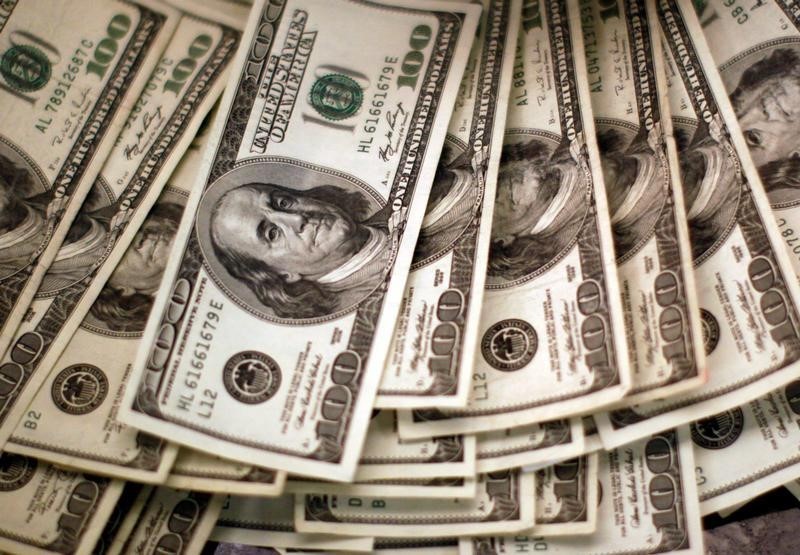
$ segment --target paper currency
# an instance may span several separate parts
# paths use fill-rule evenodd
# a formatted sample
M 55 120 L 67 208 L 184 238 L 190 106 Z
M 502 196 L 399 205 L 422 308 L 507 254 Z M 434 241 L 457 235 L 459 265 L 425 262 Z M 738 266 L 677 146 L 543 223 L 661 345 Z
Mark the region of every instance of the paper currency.
M 458 540 L 454 538 L 428 538 L 424 539 L 416 538 L 375 538 L 374 548 L 373 552 L 377 555 L 458 555 Z
M 595 420 L 592 416 L 586 416 L 582 418 L 584 433 L 584 453 L 591 453 L 604 449 L 602 443 Z
M 484 286 L 498 171 L 519 22 L 521 0 L 482 0 L 483 13 L 480 27 L 461 86 L 423 221 L 390 350 L 375 406 L 401 408 L 439 406 L 464 406 L 468 397 L 470 377 L 474 362 Z
M 513 470 L 480 475 L 475 498 L 450 500 L 438 499 L 388 499 L 335 495 L 315 495 L 299 496 L 295 501 L 295 526 L 300 531 L 318 533 L 372 535 L 387 537 L 407 537 L 456 536 L 473 533 L 491 533 L 495 530 L 514 532 L 531 528 L 534 523 L 534 475 Z
M 623 323 L 602 174 L 594 134 L 577 6 L 554 0 L 548 0 L 523 20 L 498 183 L 485 301 L 480 324 L 480 355 L 476 360 L 468 406 L 464 409 L 421 410 L 400 414 L 401 437 L 412 437 L 494 430 L 560 418 L 619 400 L 628 389 L 629 379 Z
M 279 496 L 283 490 L 286 479 L 286 472 L 243 464 L 185 448 L 180 450 L 165 482 L 166 486 L 177 489 L 185 489 L 197 491 L 223 493 L 233 495 L 268 496 Z
M 177 24 L 177 13 L 163 4 L 149 1 L 83 0 L 67 3 L 11 0 L 3 5 L 0 23 L 0 49 L 3 61 L 0 71 L 0 93 L 2 100 L 0 147 L 0 355 L 6 352 L 14 338 L 14 334 L 81 205 Z M 0 365 L 0 402 L 14 395 L 15 385 L 25 378 L 28 349 L 21 345 L 12 351 L 12 362 Z
M 531 534 L 546 537 L 590 534 L 595 531 L 597 523 L 598 491 L 598 454 L 591 454 L 552 465 L 536 472 L 535 525 Z
M 130 555 L 142 553 L 167 553 L 184 554 L 199 553 L 207 541 L 217 519 L 224 501 L 224 496 L 177 490 L 164 487 L 157 487 L 149 490 L 146 495 L 140 496 L 137 501 L 141 508 L 137 507 L 138 516 L 129 535 L 124 538 L 118 536 L 111 548 L 115 552 Z
M 668 93 L 680 158 L 695 268 L 695 275 L 709 371 L 708 383 L 695 390 L 658 402 L 647 403 L 595 416 L 605 447 L 620 445 L 656 431 L 715 414 L 774 390 L 797 376 L 800 345 L 798 338 L 798 285 L 755 167 L 691 5 L 667 0 L 658 0 L 658 14 L 666 44 Z
M 37 456 L 62 464 L 147 482 L 163 482 L 176 457 L 176 448 L 159 439 L 122 424 L 116 418 L 141 338 L 142 331 L 155 293 L 152 288 L 139 292 L 135 289 L 124 295 L 116 277 L 134 274 L 157 283 L 162 274 L 187 197 L 193 184 L 207 138 L 211 115 L 207 115 L 167 185 L 137 233 L 119 265 L 122 269 L 109 280 L 68 342 L 54 367 L 30 404 L 7 444 L 9 451 Z M 69 392 L 73 382 L 78 382 L 72 403 L 65 402 L 65 392 Z M 68 374 L 76 368 L 95 368 L 94 374 L 84 373 Z M 200 18 L 194 25 L 205 25 Z M 78 410 L 72 405 L 85 404 Z M 93 380 L 101 376 L 105 381 Z
M 123 482 L 65 470 L 33 458 L 3 452 L 0 456 L 0 504 L 4 509 L 0 515 L 0 550 L 12 553 L 73 553 L 80 555 L 91 553 L 123 489 Z
M 784 484 L 784 487 L 793 495 L 800 500 L 800 481 L 794 479 L 794 481 Z
M 144 507 L 140 500 L 149 494 L 152 487 L 141 483 L 133 482 L 125 482 L 123 489 L 112 512 L 107 521 L 92 551 L 93 555 L 119 555 L 120 550 L 124 543 L 124 539 L 131 533 L 141 511 Z
M 746 404 L 694 422 L 690 426 L 695 458 L 697 483 L 701 512 L 705 515 L 733 506 L 800 477 L 800 454 L 798 448 L 800 432 L 796 422 L 800 416 L 800 380 L 795 380 L 784 387 Z
M 42 393 L 34 411 L 52 419 L 88 420 L 82 417 L 98 407 L 107 393 L 118 388 L 108 378 L 120 380 L 126 368 L 133 362 L 137 342 L 124 341 L 143 329 L 152 295 L 156 294 L 185 200 L 181 195 L 191 187 L 191 180 L 177 185 L 183 190 L 158 204 L 149 221 L 143 223 L 168 179 L 224 86 L 225 69 L 235 53 L 241 32 L 220 13 L 209 19 L 184 14 L 101 171 L 38 290 L 2 367 L 22 372 L 11 393 L 6 394 L 0 416 L 0 445 L 10 436 L 50 372 L 52 393 Z M 60 457 L 86 458 L 81 452 L 66 452 L 64 445 L 74 446 L 73 437 L 61 427 L 54 431 L 48 422 L 51 431 L 27 436 L 29 445 L 47 450 L 54 442 Z M 133 454 L 121 455 L 115 447 L 95 458 L 116 466 Z M 109 357 L 114 357 L 127 345 L 129 359 L 116 359 L 109 364 L 120 368 L 106 368 Z M 74 434 L 84 434 L 80 424 L 69 429 Z M 25 422 L 36 427 L 35 417 L 28 417 Z M 70 339 L 82 323 L 83 327 L 76 338 Z M 144 468 L 153 473 L 151 459 Z M 61 356 L 69 344 L 72 351 Z M 91 470 L 108 473 L 108 468 Z
M 796 273 L 800 274 L 800 197 L 794 179 L 786 179 L 787 175 L 794 175 L 800 136 L 796 115 L 800 107 L 800 17 L 794 0 L 763 0 L 735 15 L 723 11 L 722 7 L 707 2 L 695 3 L 695 8 L 722 81 L 729 95 L 742 132 L 778 223 L 778 228 Z
M 335 480 L 349 480 L 354 474 L 385 359 L 444 134 L 475 31 L 479 6 L 433 2 L 355 3 L 342 0 L 290 0 L 280 5 L 261 1 L 256 3 L 235 64 L 242 70 L 230 80 L 197 184 L 178 232 L 179 254 L 171 258 L 143 340 L 152 350 L 141 349 L 134 369 L 135 387 L 128 388 L 119 417 L 128 424 L 200 450 L 221 450 L 232 459 Z
M 654 4 L 641 0 L 602 2 L 597 0 L 580 2 L 592 105 L 614 239 L 633 386 L 626 396 L 625 405 L 666 397 L 693 389 L 706 381 L 706 368 L 701 331 L 702 327 L 695 288 L 690 244 L 676 149 L 673 141 L 659 28 Z
M 464 555 L 472 553 L 483 555 L 545 551 L 549 553 L 580 554 L 585 555 L 615 553 L 659 553 L 704 554 L 701 523 L 694 479 L 694 465 L 687 429 L 677 431 L 668 431 L 600 455 L 598 474 L 602 493 L 598 510 L 596 531 L 589 535 L 553 538 L 534 536 L 524 536 L 462 540 L 460 552 Z
M 477 435 L 476 471 L 482 473 L 515 467 L 544 465 L 551 461 L 564 460 L 584 453 L 583 425 L 578 417 L 566 420 L 560 420 L 483 433 Z
M 294 477 L 286 483 L 286 491 L 297 494 L 319 494 L 366 497 L 402 498 L 435 499 L 471 498 L 476 495 L 478 483 L 473 475 L 469 477 L 389 479 L 349 483 L 341 482 L 324 482 Z
M 225 504 L 210 538 L 213 541 L 271 547 L 317 550 L 341 550 L 370 552 L 373 548 L 373 537 L 349 537 L 337 535 L 297 533 L 294 524 L 294 496 L 286 493 L 281 497 L 270 499 L 232 496 Z

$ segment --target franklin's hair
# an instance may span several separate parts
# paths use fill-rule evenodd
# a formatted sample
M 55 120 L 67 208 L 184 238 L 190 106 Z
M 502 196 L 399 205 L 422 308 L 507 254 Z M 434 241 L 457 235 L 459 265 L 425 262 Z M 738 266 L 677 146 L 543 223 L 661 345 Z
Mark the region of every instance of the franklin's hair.
M 90 309 L 90 313 L 112 331 L 123 332 L 140 332 L 144 330 L 154 298 L 151 294 L 138 292 L 128 295 L 122 293 L 124 292 L 107 282 Z M 155 205 L 148 216 L 139 232 L 146 236 L 151 234 L 175 236 L 184 208 L 176 203 L 162 202 Z
M 488 274 L 511 280 L 520 278 L 531 273 L 546 263 L 557 254 L 558 245 L 549 234 L 543 237 L 527 234 L 517 236 L 510 244 L 493 238 L 490 247 Z M 557 193 L 561 184 L 561 173 L 556 166 L 559 161 L 551 158 L 547 144 L 537 139 L 532 139 L 527 142 L 504 145 L 501 158 L 501 171 L 504 164 L 524 163 L 529 165 L 539 174 L 540 186 L 544 191 L 544 197 L 549 202 Z
M 303 191 L 299 191 L 268 183 L 250 183 L 229 191 L 219 199 L 213 209 L 210 219 L 210 231 L 212 246 L 216 255 L 231 276 L 245 284 L 265 307 L 270 308 L 279 318 L 310 318 L 322 316 L 332 313 L 337 305 L 337 294 L 313 280 L 301 279 L 290 283 L 281 275 L 280 268 L 274 268 L 266 264 L 261 260 L 235 250 L 217 230 L 216 221 L 220 217 L 219 210 L 225 196 L 232 191 L 244 188 L 259 193 L 263 187 L 273 188 L 294 196 L 303 196 L 338 207 L 345 212 L 352 214 L 355 221 L 359 221 L 366 217 L 368 210 L 368 202 L 359 192 L 348 192 L 334 186 L 326 185 L 316 187 Z
M 27 215 L 25 197 L 31 194 L 34 183 L 32 177 L 26 168 L 18 166 L 10 159 L 0 153 L 0 194 L 5 205 L 0 212 L 0 235 L 8 232 L 19 226 Z

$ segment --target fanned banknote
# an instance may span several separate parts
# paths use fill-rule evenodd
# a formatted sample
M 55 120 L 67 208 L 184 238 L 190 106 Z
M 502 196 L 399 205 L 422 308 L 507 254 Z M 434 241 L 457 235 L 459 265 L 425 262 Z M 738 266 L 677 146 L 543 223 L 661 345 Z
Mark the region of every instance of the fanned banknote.
M 468 397 L 470 377 L 474 362 L 485 279 L 497 178 L 519 22 L 521 0 L 482 0 L 483 13 L 479 30 L 461 86 L 423 221 L 390 350 L 375 406 L 401 408 L 439 406 L 464 406 Z
M 626 405 L 665 397 L 693 389 L 707 381 L 701 323 L 695 288 L 691 250 L 676 150 L 672 135 L 659 27 L 654 3 L 642 0 L 605 3 L 598 1 L 581 3 L 581 17 L 592 105 L 614 239 L 631 371 L 632 386 L 624 401 Z
M 418 410 L 400 414 L 400 436 L 409 438 L 500 429 L 549 420 L 587 411 L 620 399 L 628 389 L 630 379 L 612 237 L 593 123 L 577 3 L 549 0 L 533 5 L 523 20 L 497 188 L 485 301 L 479 328 L 480 352 L 476 359 L 468 405 L 465 409 Z
M 658 14 L 666 46 L 669 97 L 682 174 L 709 375 L 707 383 L 691 392 L 595 416 L 605 447 L 623 444 L 651 433 L 721 412 L 774 390 L 797 376 L 800 353 L 800 316 L 797 309 L 798 285 L 758 174 L 698 22 L 690 3 L 658 0 Z
M 285 494 L 279 498 L 263 499 L 248 497 L 232 496 L 225 503 L 210 539 L 215 541 L 269 547 L 288 548 L 300 550 L 329 550 L 363 552 L 373 552 L 373 537 L 353 537 L 325 534 L 308 534 L 296 532 L 294 524 L 294 495 Z
M 545 537 L 520 535 L 513 537 L 463 539 L 460 544 L 462 555 L 496 555 L 527 552 L 539 552 L 588 555 L 616 553 L 649 553 L 704 554 L 702 530 L 694 478 L 694 465 L 691 446 L 688 440 L 688 429 L 664 432 L 611 451 L 599 454 L 600 459 L 598 473 L 602 493 L 598 509 L 596 530 L 593 534 L 568 537 Z
M 398 498 L 417 499 L 423 502 L 427 499 L 457 499 L 474 498 L 478 489 L 478 482 L 474 476 L 467 477 L 419 478 L 403 478 L 371 480 L 352 482 L 334 482 L 292 477 L 286 484 L 286 492 L 298 494 L 318 494 L 366 497 Z
M 535 536 L 553 537 L 554 536 L 591 534 L 596 530 L 599 495 L 598 474 L 598 454 L 592 454 L 561 462 L 536 471 L 535 525 L 531 534 Z
M 481 473 L 516 467 L 546 466 L 548 462 L 564 460 L 584 453 L 584 440 L 583 427 L 580 418 L 565 419 L 477 434 L 476 472 Z
M 129 387 L 119 416 L 126 423 L 201 450 L 224 450 L 225 457 L 327 479 L 348 480 L 354 475 L 379 382 L 445 130 L 474 36 L 480 6 L 407 0 L 385 3 L 332 0 L 292 0 L 279 4 L 256 2 L 235 63 L 240 70 L 230 79 L 200 173 L 177 234 L 178 254 L 171 258 L 148 325 L 132 378 L 140 387 Z
M 295 503 L 295 526 L 300 532 L 368 535 L 388 537 L 406 537 L 457 536 L 466 534 L 522 531 L 534 526 L 534 477 L 532 473 L 521 473 L 519 469 L 479 475 L 477 495 L 468 499 L 397 499 L 336 495 L 315 495 L 297 496 Z
M 141 511 L 144 507 L 140 500 L 147 495 L 152 487 L 141 483 L 133 482 L 125 482 L 123 489 L 92 551 L 92 555 L 119 555 L 125 539 L 131 532 L 138 518 Z
M 206 492 L 213 492 L 234 495 L 267 496 L 272 497 L 282 493 L 286 479 L 286 472 L 239 463 L 204 453 L 184 448 L 179 451 L 166 479 L 164 485 L 172 488 Z
M 3 4 L 3 16 L 0 20 L 0 94 L 2 109 L 0 113 L 0 302 L 0 355 L 6 352 L 27 309 L 83 201 L 92 186 L 121 129 L 150 76 L 177 24 L 178 13 L 156 1 L 84 0 L 54 3 L 48 0 L 12 0 Z M 12 362 L 0 365 L 0 403 L 14 395 L 16 385 L 25 378 L 29 352 L 37 349 L 20 344 L 11 353 Z
M 458 555 L 458 538 L 375 538 L 373 553 L 376 555 Z
M 77 555 L 87 555 L 91 553 L 122 492 L 124 482 L 66 470 L 36 459 L 14 454 L 0 453 L 0 505 L 4 509 L 0 514 L 0 550 L 12 553 L 73 553 Z
M 118 535 L 110 549 L 114 552 L 129 555 L 145 553 L 160 554 L 164 553 L 185 554 L 200 553 L 207 541 L 221 510 L 225 496 L 179 490 L 163 487 L 154 487 L 148 489 L 144 495 L 140 495 L 136 502 L 138 506 L 133 509 L 138 515 L 127 536 Z
M 168 449 L 165 442 L 120 424 L 116 418 L 151 306 L 176 238 L 177 228 L 197 171 L 201 138 L 194 137 L 223 88 L 226 71 L 242 33 L 224 14 L 184 14 L 162 57 L 45 278 L 18 333 L 15 345 L 25 345 L 29 359 L 23 367 L 26 375 L 0 413 L 0 440 L 12 435 L 11 442 L 27 454 L 78 468 L 143 481 L 162 482 L 175 456 L 174 449 Z
M 800 418 L 800 380 L 795 380 L 784 387 L 743 405 L 694 422 L 690 425 L 696 468 L 696 474 L 701 511 L 703 515 L 729 508 L 790 481 L 800 478 L 800 430 L 797 423 Z
M 721 6 L 707 2 L 694 3 L 708 45 L 730 99 L 740 127 L 778 223 L 778 228 L 796 273 L 800 275 L 800 185 L 794 177 L 800 169 L 800 127 L 797 122 L 800 105 L 800 12 L 795 0 L 762 0 L 749 9 L 734 14 L 725 12 Z

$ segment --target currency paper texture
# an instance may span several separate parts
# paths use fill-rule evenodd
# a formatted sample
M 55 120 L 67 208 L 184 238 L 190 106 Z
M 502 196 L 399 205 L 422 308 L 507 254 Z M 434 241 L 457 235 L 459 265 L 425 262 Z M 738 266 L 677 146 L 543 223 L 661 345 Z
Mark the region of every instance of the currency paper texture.
M 658 14 L 666 46 L 669 99 L 680 160 L 695 269 L 695 275 L 709 375 L 707 383 L 690 392 L 667 399 L 595 415 L 606 448 L 623 444 L 657 431 L 716 414 L 774 390 L 797 376 L 800 348 L 797 282 L 755 167 L 691 5 L 667 0 L 658 0 Z
M 272 499 L 261 499 L 250 497 L 231 497 L 226 501 L 210 539 L 214 541 L 260 546 L 312 550 L 331 550 L 365 552 L 373 552 L 373 539 L 369 537 L 353 537 L 325 534 L 308 534 L 296 532 L 294 524 L 294 495 L 285 494 L 280 497 Z
M 796 380 L 781 388 L 746 404 L 694 422 L 690 426 L 701 511 L 704 515 L 734 506 L 800 477 L 800 454 L 797 449 L 800 442 L 800 430 L 797 423 L 800 418 L 800 380 Z
M 629 387 L 628 362 L 610 224 L 591 111 L 577 4 L 551 0 L 540 2 L 541 12 L 533 8 L 523 19 L 498 182 L 485 300 L 480 325 L 480 354 L 476 359 L 468 405 L 465 409 L 419 410 L 400 414 L 400 436 L 409 438 L 493 430 L 550 420 L 586 411 L 620 399 Z
M 566 419 L 477 434 L 476 471 L 482 473 L 509 468 L 520 467 L 546 466 L 549 462 L 568 459 L 584 453 L 584 439 L 583 428 L 580 418 Z
M 401 408 L 439 406 L 465 406 L 474 358 L 484 288 L 497 176 L 506 118 L 521 4 L 519 0 L 482 0 L 483 14 L 480 27 L 461 86 L 423 221 L 390 352 L 375 406 Z
M 754 164 L 759 173 L 795 272 L 800 275 L 800 198 L 796 180 L 786 178 L 797 174 L 797 158 L 800 153 L 800 127 L 797 122 L 797 115 L 800 110 L 800 14 L 795 0 L 762 0 L 746 11 L 726 13 L 712 3 L 695 3 L 695 8 L 711 52 L 731 101 Z
M 12 450 L 61 464 L 138 481 L 162 482 L 175 456 L 174 448 L 167 448 L 165 442 L 120 424 L 116 419 L 148 315 L 175 240 L 179 222 L 196 174 L 204 134 L 194 137 L 222 89 L 225 71 L 235 52 L 241 32 L 221 14 L 211 14 L 216 20 L 184 14 L 154 73 L 41 286 L 18 333 L 17 343 L 38 350 L 23 367 L 28 378 L 20 383 L 1 414 L 0 440 L 11 435 Z
M 475 497 L 478 485 L 475 475 L 467 477 L 420 478 L 404 478 L 369 480 L 353 482 L 341 482 L 321 481 L 293 476 L 286 484 L 285 490 L 290 493 L 301 494 L 317 494 L 338 495 L 354 497 L 409 498 L 415 498 L 423 502 L 430 499 L 463 499 Z
M 0 504 L 4 509 L 0 515 L 0 550 L 11 553 L 23 553 L 40 554 L 57 552 L 87 555 L 91 553 L 122 492 L 124 482 L 65 470 L 36 459 L 14 454 L 0 453 L 0 466 L 2 473 L 0 480 Z
M 591 534 L 596 530 L 599 494 L 598 475 L 598 453 L 561 462 L 536 471 L 535 525 L 531 534 L 537 536 L 551 537 L 555 536 Z
M 396 537 L 456 536 L 473 533 L 492 533 L 496 530 L 515 532 L 531 528 L 534 523 L 534 475 L 513 470 L 481 475 L 478 484 L 478 491 L 474 498 L 450 500 L 442 499 L 388 499 L 335 495 L 317 495 L 297 496 L 295 508 L 295 527 L 305 532 Z
M 632 388 L 624 398 L 627 404 L 665 397 L 695 388 L 707 380 L 700 315 L 695 290 L 691 251 L 676 150 L 672 136 L 659 27 L 654 3 L 643 0 L 610 1 L 581 2 L 581 15 L 592 105 L 614 239 L 631 371 Z
M 0 113 L 0 221 L 0 356 L 9 348 L 16 330 L 79 209 L 177 24 L 178 14 L 163 4 L 149 1 L 87 0 L 54 3 L 47 0 L 12 0 L 3 4 L 0 22 L 0 94 L 2 109 Z M 22 345 L 12 351 L 13 363 L 0 365 L 0 402 L 13 395 L 16 384 L 25 378 L 28 348 Z
M 597 511 L 597 529 L 593 534 L 568 537 L 544 537 L 519 535 L 515 537 L 461 539 L 461 554 L 498 555 L 525 552 L 540 552 L 589 555 L 616 553 L 667 553 L 704 555 L 703 538 L 694 477 L 694 464 L 687 429 L 679 432 L 671 430 L 601 454 L 598 471 L 602 494 Z
M 200 452 L 184 448 L 179 451 L 163 485 L 176 489 L 220 493 L 234 495 L 265 496 L 270 497 L 280 495 L 283 490 L 286 479 L 286 472 L 239 463 Z
M 223 449 L 226 457 L 258 465 L 336 480 L 352 479 L 379 383 L 445 131 L 474 36 L 480 6 L 403 0 L 391 4 L 337 0 L 291 0 L 279 5 L 262 0 L 255 5 L 234 66 L 240 69 L 229 82 L 197 183 L 178 231 L 178 253 L 170 261 L 147 328 L 132 377 L 140 388 L 128 387 L 120 416 L 126 423 L 197 449 Z

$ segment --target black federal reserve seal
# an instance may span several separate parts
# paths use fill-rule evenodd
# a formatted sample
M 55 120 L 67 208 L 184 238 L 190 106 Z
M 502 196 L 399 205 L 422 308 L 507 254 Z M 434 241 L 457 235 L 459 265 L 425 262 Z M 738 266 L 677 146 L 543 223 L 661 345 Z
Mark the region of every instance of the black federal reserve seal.
M 86 364 L 79 364 L 66 367 L 56 377 L 51 388 L 52 398 L 56 406 L 63 412 L 73 415 L 81 415 L 89 413 L 96 409 L 105 400 L 109 387 L 109 383 L 103 371 L 94 366 Z
M 702 324 L 702 332 L 705 354 L 708 355 L 714 351 L 720 339 L 720 329 L 717 319 L 708 311 L 704 309 L 700 309 L 701 320 Z
M 742 433 L 744 425 L 744 418 L 742 410 L 739 407 L 704 419 L 698 420 L 691 425 L 691 436 L 694 443 L 698 446 L 707 449 L 723 449 L 734 443 Z
M 247 404 L 258 404 L 269 400 L 277 391 L 281 383 L 281 370 L 277 363 L 266 354 L 254 351 L 243 351 L 230 358 L 225 365 L 223 372 L 223 382 L 227 391 L 234 399 Z
M 7 492 L 19 489 L 26 485 L 32 478 L 37 466 L 37 460 L 25 456 L 8 453 L 2 453 L 0 456 L 0 492 Z
M 481 351 L 486 362 L 495 369 L 502 371 L 516 371 L 528 364 L 536 353 L 538 346 L 537 334 L 531 325 L 521 319 L 506 319 L 497 323 L 486 331 L 481 342 Z

